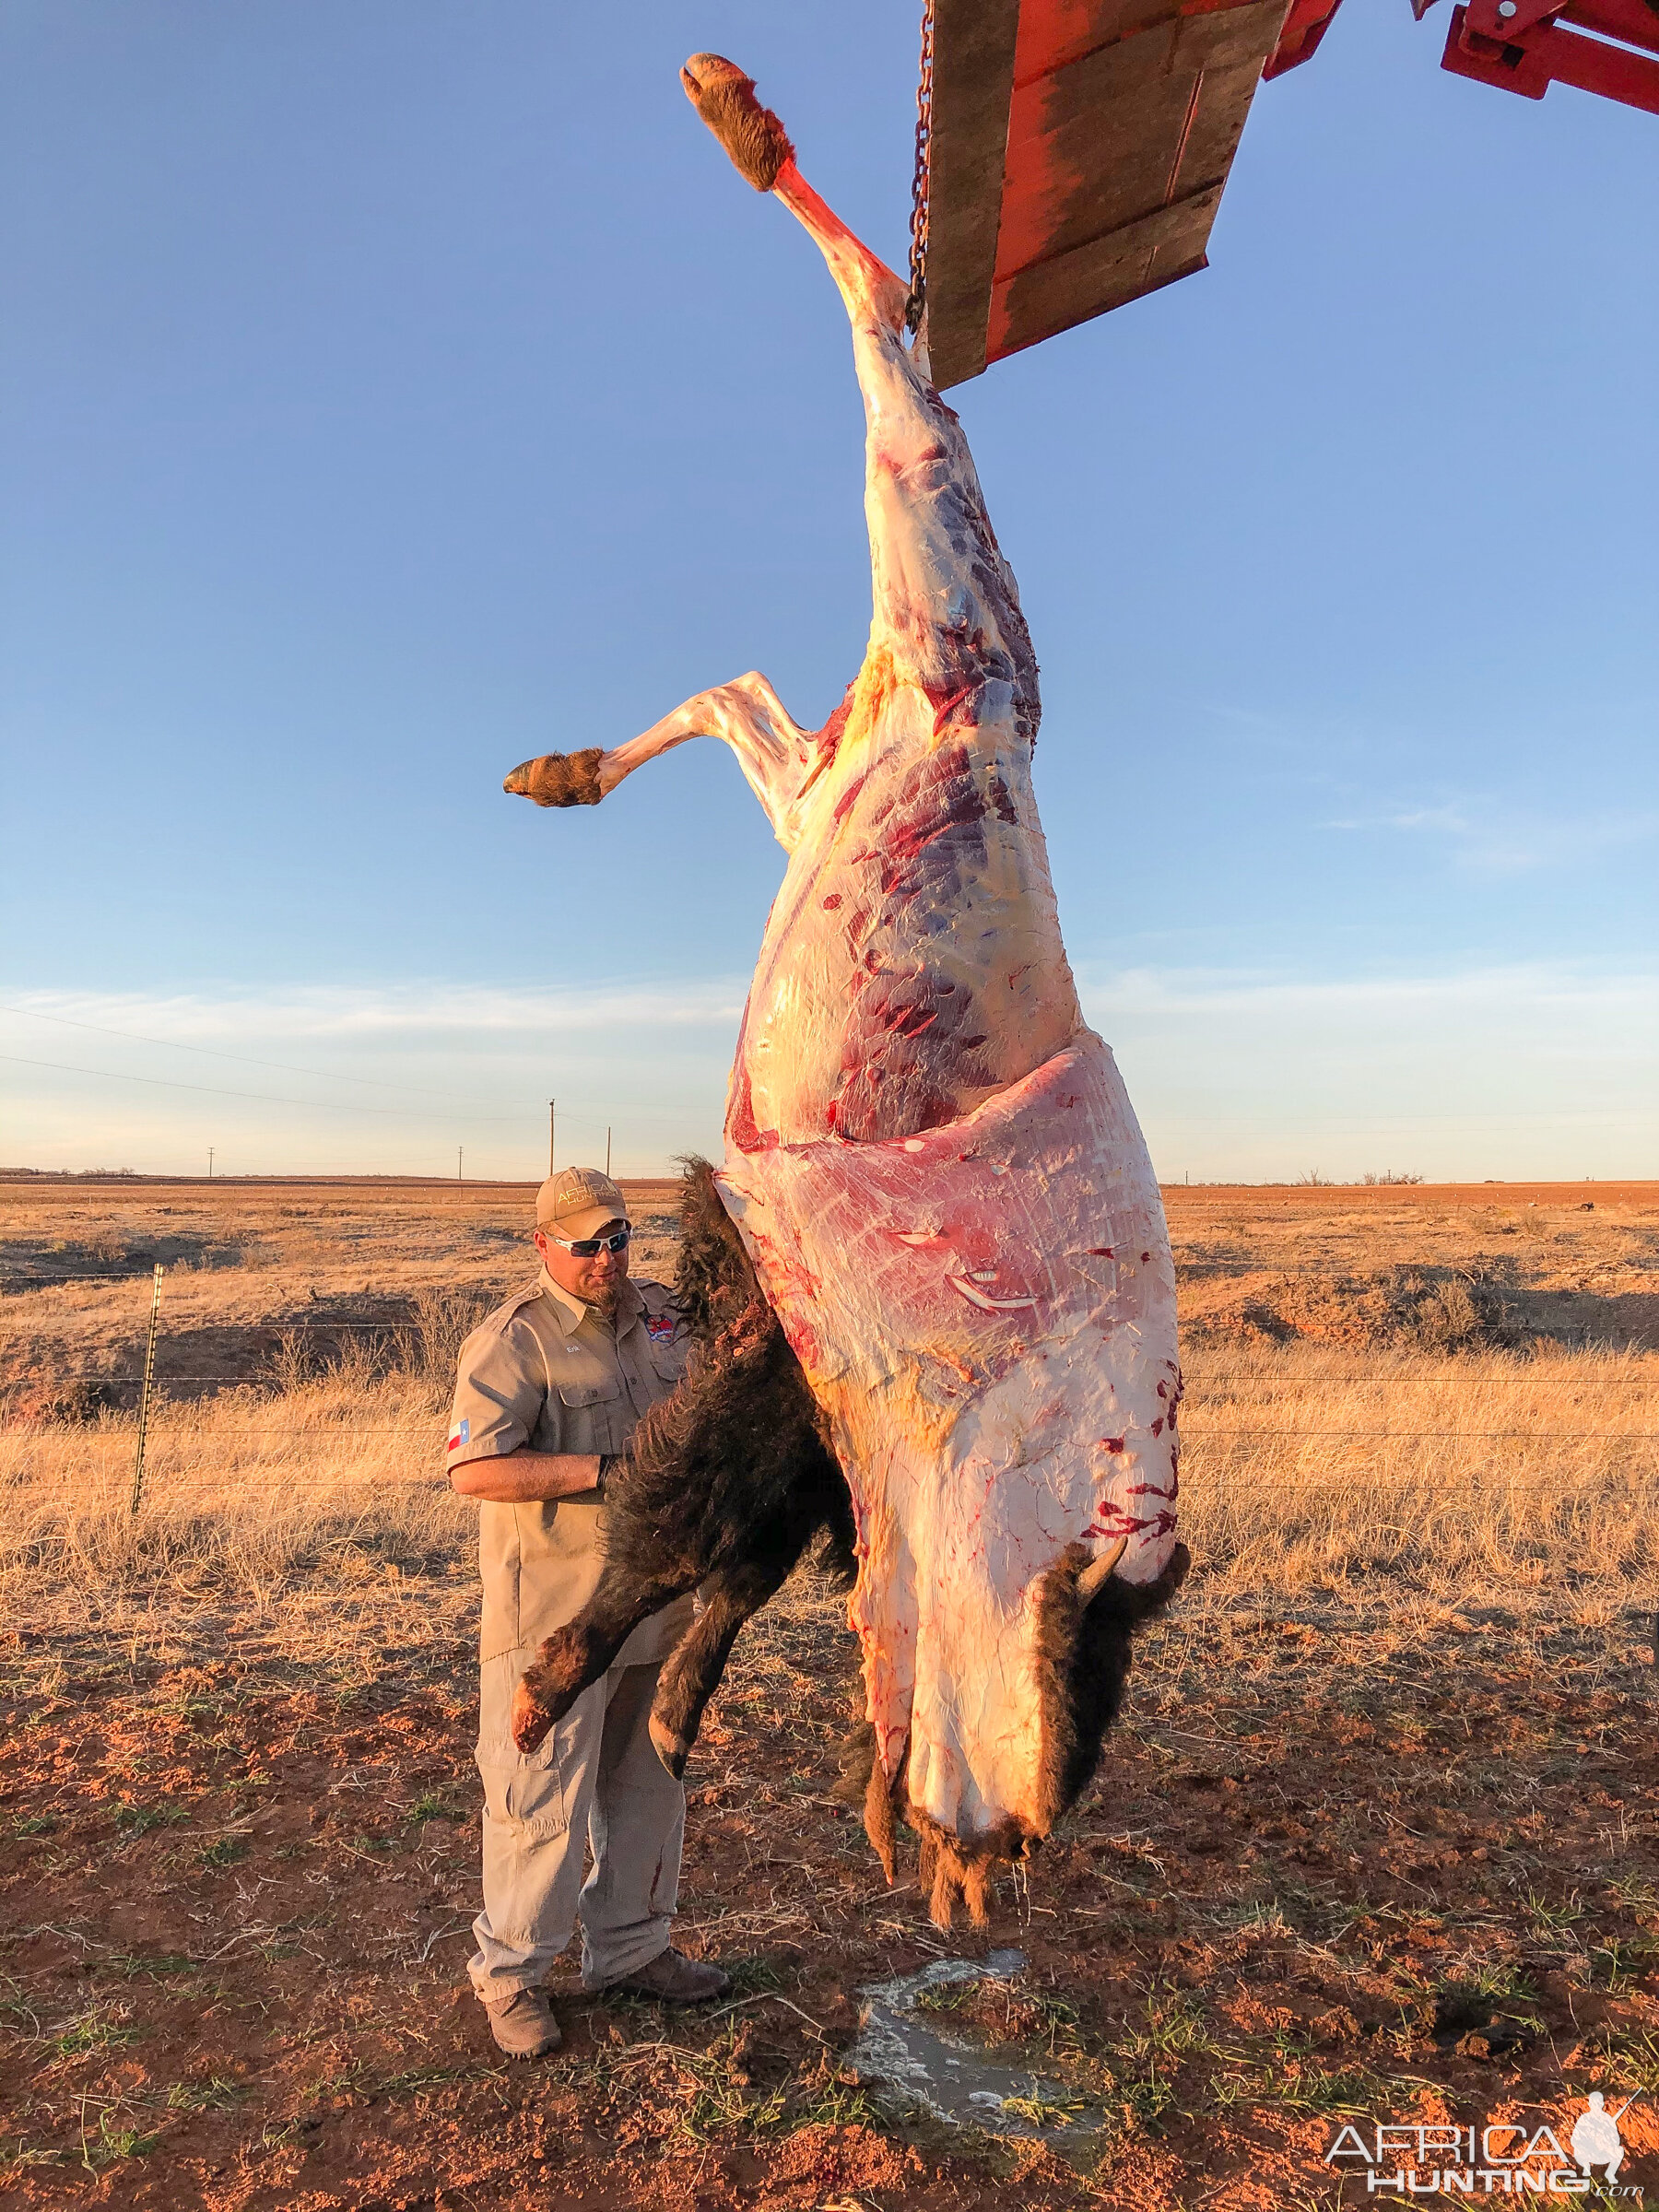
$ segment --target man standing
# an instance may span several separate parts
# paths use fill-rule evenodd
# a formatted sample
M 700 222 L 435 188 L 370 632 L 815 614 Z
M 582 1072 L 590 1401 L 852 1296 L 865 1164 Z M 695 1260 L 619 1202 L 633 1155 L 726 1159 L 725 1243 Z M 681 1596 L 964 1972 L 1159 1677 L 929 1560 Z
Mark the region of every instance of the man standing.
M 513 2058 L 540 2057 L 561 2041 L 543 1983 L 581 1917 L 584 1988 L 617 1987 L 682 2006 L 721 1995 L 729 1984 L 719 1968 L 688 1959 L 669 1946 L 684 1829 L 684 1792 L 659 1763 L 647 1725 L 660 1666 L 691 1621 L 691 1599 L 678 1600 L 635 1629 L 605 1677 L 589 1688 L 533 1755 L 516 1750 L 510 1719 L 515 1686 L 544 1639 L 581 1610 L 596 1587 L 602 1564 L 604 1482 L 643 1414 L 680 1379 L 689 1348 L 685 1321 L 667 1288 L 629 1280 L 629 1227 L 620 1189 L 594 1170 L 565 1169 L 540 1186 L 534 1241 L 544 1265 L 536 1281 L 499 1308 L 463 1345 L 447 1451 L 453 1488 L 480 1500 L 481 1712 L 477 1759 L 484 1785 L 483 1899 L 469 1971 L 498 2045 Z M 592 1848 L 593 1868 L 582 1882 L 584 1844 Z

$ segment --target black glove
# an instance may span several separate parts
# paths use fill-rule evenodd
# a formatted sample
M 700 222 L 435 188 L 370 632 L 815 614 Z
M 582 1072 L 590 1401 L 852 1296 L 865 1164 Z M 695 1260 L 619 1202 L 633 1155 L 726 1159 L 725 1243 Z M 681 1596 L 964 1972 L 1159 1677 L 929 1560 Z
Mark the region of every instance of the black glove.
M 629 1464 L 632 1456 L 627 1453 L 600 1453 L 598 1468 L 594 1488 L 602 1500 L 611 1476 Z

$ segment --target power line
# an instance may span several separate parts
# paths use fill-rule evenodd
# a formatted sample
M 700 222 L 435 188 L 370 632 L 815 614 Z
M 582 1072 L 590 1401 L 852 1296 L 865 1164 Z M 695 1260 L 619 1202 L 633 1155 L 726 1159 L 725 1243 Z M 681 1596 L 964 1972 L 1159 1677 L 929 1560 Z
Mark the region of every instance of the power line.
M 91 1069 L 15 1055 L 0 1054 L 0 1062 L 34 1066 L 102 1078 L 133 1082 L 153 1087 L 180 1088 L 209 1095 L 275 1103 L 300 1110 L 425 1121 L 430 1125 L 453 1126 L 457 1117 L 473 1124 L 481 1120 L 500 1124 L 517 1124 L 522 1116 L 479 1116 L 452 1117 L 448 1123 L 440 1124 L 437 1118 L 406 1114 L 398 1110 L 300 1100 L 265 1094 L 254 1094 L 112 1071 Z
M 128 1031 L 29 1009 L 0 1005 L 0 1013 L 58 1024 L 161 1047 L 286 1072 L 295 1072 L 326 1080 L 345 1081 L 467 1103 L 460 1095 L 378 1079 L 305 1067 L 296 1064 L 274 1063 L 258 1058 Z
M 284 1072 L 295 1072 L 326 1080 L 346 1081 L 467 1104 L 462 1095 L 375 1078 L 313 1069 L 295 1064 L 268 1062 L 261 1058 L 167 1040 L 15 1006 L 0 1005 L 0 1014 L 46 1021 L 152 1045 Z M 629 1122 L 669 1123 L 683 1126 L 685 1114 L 646 1112 L 629 1113 Z M 606 1126 L 594 1118 L 571 1113 L 565 1117 L 593 1130 Z M 218 1095 L 254 1096 L 263 1094 L 223 1093 Z M 29 1065 L 60 1065 L 35 1061 Z

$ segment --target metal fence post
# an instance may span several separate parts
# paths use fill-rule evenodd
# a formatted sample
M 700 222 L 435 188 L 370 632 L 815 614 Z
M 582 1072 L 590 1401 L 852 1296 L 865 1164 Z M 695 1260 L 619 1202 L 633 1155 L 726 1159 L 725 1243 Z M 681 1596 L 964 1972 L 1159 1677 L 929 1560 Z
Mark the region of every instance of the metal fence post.
M 164 1268 L 159 1263 L 154 1267 L 154 1285 L 138 1416 L 137 1438 L 130 1510 L 131 1517 L 136 1517 L 141 1503 L 148 1410 L 153 1382 L 159 1306 Z

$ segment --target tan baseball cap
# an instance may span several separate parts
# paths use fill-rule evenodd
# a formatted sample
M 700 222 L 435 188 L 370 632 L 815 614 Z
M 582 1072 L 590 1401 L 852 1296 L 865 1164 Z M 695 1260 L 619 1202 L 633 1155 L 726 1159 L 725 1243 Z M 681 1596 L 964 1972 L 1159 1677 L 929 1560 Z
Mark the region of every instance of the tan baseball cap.
M 609 1220 L 626 1218 L 626 1202 L 618 1186 L 605 1175 L 592 1169 L 573 1167 L 559 1171 L 541 1184 L 537 1198 L 535 1218 L 537 1227 L 571 1241 L 594 1236 Z

